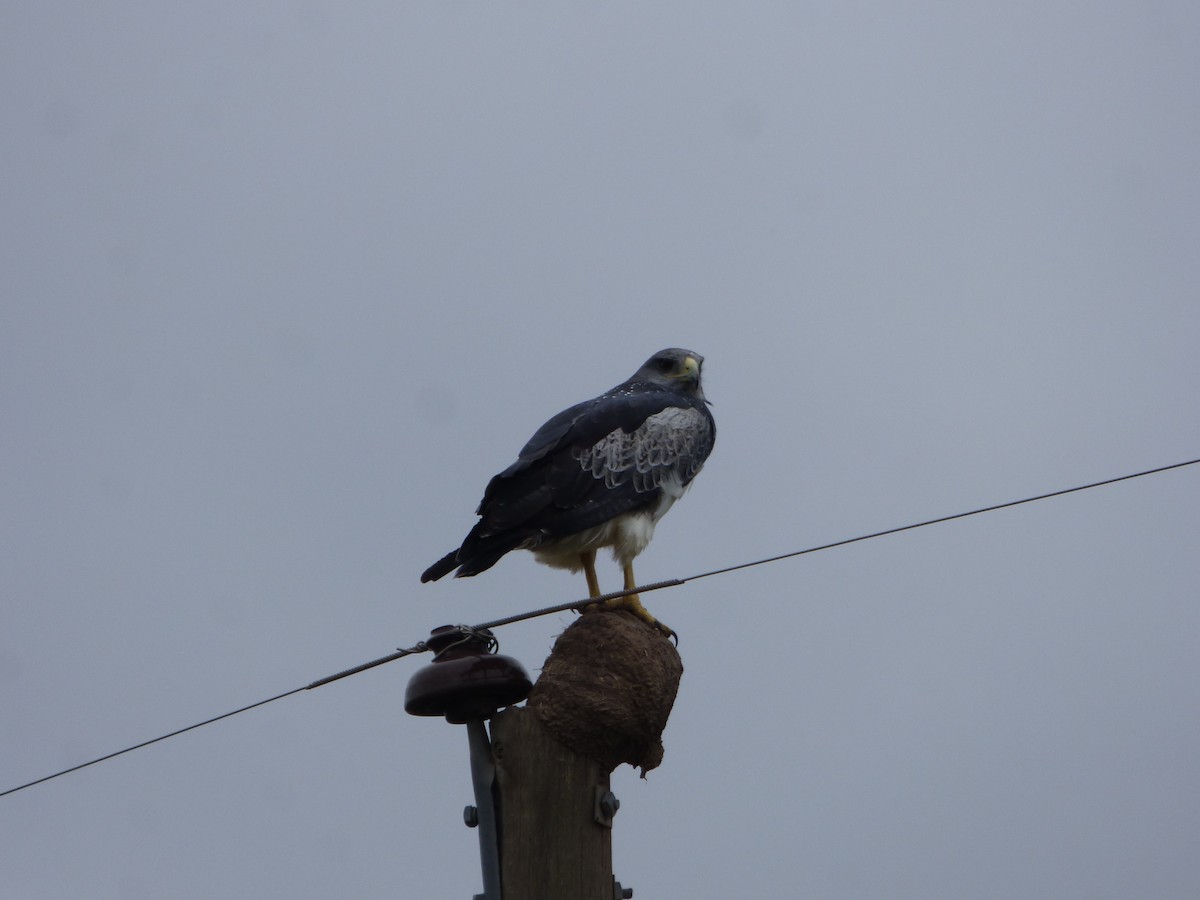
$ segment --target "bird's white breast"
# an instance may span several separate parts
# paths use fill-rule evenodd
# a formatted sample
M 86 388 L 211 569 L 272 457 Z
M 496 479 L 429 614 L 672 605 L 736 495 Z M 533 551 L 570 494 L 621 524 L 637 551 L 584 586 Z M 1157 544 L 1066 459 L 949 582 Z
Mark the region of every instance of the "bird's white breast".
M 663 517 L 687 489 L 676 475 L 665 479 L 660 485 L 661 494 L 653 506 L 618 516 L 611 520 L 573 535 L 557 538 L 532 548 L 539 562 L 552 567 L 569 569 L 575 573 L 581 570 L 580 552 L 611 548 L 614 559 L 623 567 L 643 552 L 652 540 L 657 522 Z

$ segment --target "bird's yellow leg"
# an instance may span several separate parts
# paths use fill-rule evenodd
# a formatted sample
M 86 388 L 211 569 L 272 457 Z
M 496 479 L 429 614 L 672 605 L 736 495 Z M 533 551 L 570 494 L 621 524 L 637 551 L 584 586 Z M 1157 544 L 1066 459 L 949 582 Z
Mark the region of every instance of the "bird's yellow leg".
M 598 579 L 595 570 L 595 564 L 596 552 L 593 550 L 580 552 L 580 559 L 586 578 L 590 597 L 594 598 L 601 595 Z
M 633 572 L 632 562 L 625 564 L 623 571 L 624 581 L 623 589 L 627 591 L 631 590 L 637 586 L 636 579 Z M 628 607 L 632 609 L 645 611 L 640 601 L 639 595 L 635 593 L 626 595 L 624 602 Z
M 588 585 L 589 597 L 594 598 L 601 596 L 599 582 L 595 570 L 595 563 L 596 553 L 593 549 L 589 551 L 582 551 L 579 555 L 581 565 Z M 580 612 L 590 612 L 601 607 L 596 604 L 590 604 L 575 608 Z

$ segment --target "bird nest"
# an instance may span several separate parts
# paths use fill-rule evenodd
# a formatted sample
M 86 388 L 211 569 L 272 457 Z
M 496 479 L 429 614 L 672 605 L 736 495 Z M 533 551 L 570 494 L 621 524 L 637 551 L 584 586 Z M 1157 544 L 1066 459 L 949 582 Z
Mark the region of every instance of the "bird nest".
M 559 636 L 527 703 L 547 729 L 565 746 L 596 761 L 610 772 L 623 762 L 640 768 L 643 775 L 663 762 L 661 737 L 674 702 L 684 666 L 673 644 L 649 623 L 623 610 L 599 610 L 585 613 Z

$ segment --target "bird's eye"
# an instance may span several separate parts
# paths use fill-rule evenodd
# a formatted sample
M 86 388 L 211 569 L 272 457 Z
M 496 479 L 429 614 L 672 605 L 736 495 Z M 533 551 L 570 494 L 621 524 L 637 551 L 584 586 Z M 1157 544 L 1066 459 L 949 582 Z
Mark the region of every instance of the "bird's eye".
M 674 360 L 668 357 L 661 357 L 656 360 L 656 367 L 665 374 L 672 372 L 675 368 L 675 364 Z

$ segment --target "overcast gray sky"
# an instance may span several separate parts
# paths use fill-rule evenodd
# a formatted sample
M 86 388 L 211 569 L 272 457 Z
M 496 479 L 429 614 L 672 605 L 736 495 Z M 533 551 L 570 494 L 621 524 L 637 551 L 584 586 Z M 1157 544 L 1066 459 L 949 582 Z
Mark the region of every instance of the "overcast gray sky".
M 0 14 L 0 269 L 0 790 L 268 696 L 416 641 L 443 622 L 474 622 L 582 596 L 583 581 L 516 553 L 480 578 L 419 585 L 419 572 L 462 539 L 485 483 L 551 413 L 618 383 L 661 346 L 700 351 L 719 432 L 714 457 L 638 563 L 649 582 L 1200 456 L 1200 5 L 1140 2 L 943 4 L 9 3 Z M 1194 898 L 1200 895 L 1200 566 L 1200 466 L 693 583 L 646 597 L 649 608 L 679 632 L 686 673 L 665 740 L 666 762 L 644 782 L 618 771 L 615 872 L 641 898 Z M 476 838 L 459 819 L 471 793 L 464 731 L 402 713 L 403 686 L 421 661 L 404 660 L 0 799 L 0 895 L 15 898 L 467 898 L 480 890 Z M 502 648 L 536 671 L 569 614 L 503 628 Z

